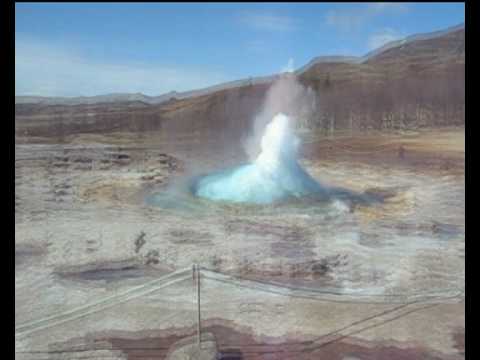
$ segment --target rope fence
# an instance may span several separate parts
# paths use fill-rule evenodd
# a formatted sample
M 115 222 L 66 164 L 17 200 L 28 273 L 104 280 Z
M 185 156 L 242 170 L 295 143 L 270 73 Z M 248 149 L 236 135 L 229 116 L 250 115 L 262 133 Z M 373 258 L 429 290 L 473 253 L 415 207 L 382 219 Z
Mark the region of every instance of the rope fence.
M 346 293 L 341 291 L 317 289 L 313 288 L 299 287 L 272 281 L 249 279 L 237 276 L 225 274 L 217 271 L 202 267 L 203 278 L 218 282 L 231 284 L 236 286 L 284 296 L 317 300 L 327 302 L 352 303 L 377 304 L 399 304 L 408 303 L 412 301 L 423 302 L 431 302 L 435 300 L 440 301 L 460 297 L 464 294 L 464 290 L 456 288 L 445 289 L 440 291 L 407 294 L 407 293 L 400 294 L 388 293 L 383 294 L 359 292 Z
M 65 312 L 57 314 L 37 320 L 22 324 L 15 328 L 15 337 L 21 337 L 46 328 L 64 323 L 81 318 L 94 313 L 128 301 L 151 293 L 184 280 L 191 278 L 190 274 L 178 278 L 170 281 L 166 281 L 178 275 L 190 272 L 190 268 L 179 270 L 141 285 L 133 287 L 120 293 L 112 295 L 95 302 L 75 308 Z
M 195 266 L 178 270 L 156 279 L 130 288 L 124 291 L 108 296 L 97 301 L 33 321 L 21 324 L 15 328 L 15 339 L 21 338 L 36 332 L 82 318 L 134 299 L 182 282 L 193 277 L 195 288 L 194 296 L 197 307 L 197 340 L 199 347 L 201 341 L 200 288 L 202 281 L 212 281 L 216 283 L 225 284 L 241 288 L 287 297 L 328 302 L 374 304 L 394 304 L 394 309 L 389 309 L 378 315 L 371 316 L 372 320 L 383 314 L 388 314 L 415 304 L 425 303 L 425 308 L 452 300 L 459 301 L 464 297 L 464 290 L 456 288 L 443 289 L 438 291 L 395 294 L 391 293 L 381 294 L 377 293 L 355 292 L 346 293 L 338 290 L 300 287 L 272 281 L 252 279 L 231 275 L 196 265 Z M 47 354 L 55 352 L 55 349 L 47 350 L 17 351 L 18 354 Z M 307 341 L 302 345 L 310 345 L 302 351 L 308 351 L 316 348 L 319 338 L 315 341 Z M 180 313 L 169 314 L 159 321 L 167 321 Z M 114 350 L 107 346 L 107 348 L 90 348 L 91 351 Z M 339 333 L 341 329 L 327 335 L 334 335 L 345 336 Z M 387 321 L 393 321 L 401 316 L 395 316 Z M 361 319 L 363 323 L 371 318 Z M 69 351 L 88 351 L 83 349 Z

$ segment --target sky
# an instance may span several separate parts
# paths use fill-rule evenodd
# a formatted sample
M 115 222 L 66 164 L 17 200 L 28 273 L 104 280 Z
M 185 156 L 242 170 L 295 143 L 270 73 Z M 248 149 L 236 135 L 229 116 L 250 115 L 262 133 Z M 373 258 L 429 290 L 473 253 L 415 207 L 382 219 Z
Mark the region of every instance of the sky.
M 244 78 L 269 75 L 299 68 L 317 56 L 338 55 L 360 56 L 388 42 L 414 34 L 439 30 L 465 22 L 464 3 L 46 3 L 15 3 L 15 95 L 63 96 L 91 96 L 110 93 L 141 93 L 152 96 L 172 91 L 186 91 Z

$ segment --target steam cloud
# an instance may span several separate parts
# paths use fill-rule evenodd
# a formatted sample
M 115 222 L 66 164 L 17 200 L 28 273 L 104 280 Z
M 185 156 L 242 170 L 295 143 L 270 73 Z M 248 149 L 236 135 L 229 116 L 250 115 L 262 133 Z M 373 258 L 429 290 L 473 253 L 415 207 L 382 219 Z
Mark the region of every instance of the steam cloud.
M 297 128 L 302 122 L 306 122 L 309 118 L 316 110 L 315 94 L 311 89 L 307 89 L 300 84 L 296 79 L 295 75 L 287 73 L 278 79 L 272 86 L 268 92 L 263 106 L 261 110 L 254 120 L 252 130 L 248 137 L 243 142 L 244 148 L 250 160 L 254 162 L 260 151 L 260 143 L 266 126 L 273 118 L 277 113 L 282 113 L 291 118 L 295 123 L 289 125 L 293 128 Z
M 251 163 L 211 174 L 201 178 L 194 184 L 193 191 L 195 195 L 208 199 L 262 204 L 271 203 L 289 197 L 300 197 L 308 194 L 327 195 L 326 189 L 314 180 L 297 162 L 297 154 L 299 142 L 292 129 L 292 121 L 307 115 L 314 103 L 310 93 L 298 83 L 293 75 L 288 75 L 283 77 L 274 84 L 267 95 L 265 104 L 261 112 L 255 119 L 252 135 L 245 141 L 245 148 L 251 159 Z

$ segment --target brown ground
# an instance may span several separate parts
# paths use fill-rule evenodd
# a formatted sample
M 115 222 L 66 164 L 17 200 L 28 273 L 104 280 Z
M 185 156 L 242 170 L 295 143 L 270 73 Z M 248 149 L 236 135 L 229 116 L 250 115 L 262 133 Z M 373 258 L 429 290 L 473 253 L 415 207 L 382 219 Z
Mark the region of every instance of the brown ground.
M 219 162 L 225 166 L 245 159 L 238 146 L 225 147 L 225 142 L 204 141 L 188 135 L 174 139 L 167 139 L 155 133 L 140 139 L 130 134 L 119 133 L 107 135 L 81 135 L 68 139 L 69 146 L 39 148 L 24 146 L 16 155 L 16 325 L 87 303 L 126 286 L 138 284 L 173 268 L 181 268 L 196 262 L 249 278 L 278 281 L 319 287 L 330 281 L 327 268 L 338 262 L 340 269 L 354 257 L 318 256 L 318 227 L 312 230 L 310 221 L 299 218 L 261 218 L 228 212 L 224 216 L 206 220 L 196 219 L 186 220 L 163 211 L 140 206 L 143 194 L 150 188 L 164 188 L 194 168 L 209 169 Z M 464 359 L 464 303 L 406 309 L 401 317 L 376 328 L 377 323 L 361 322 L 386 307 L 359 305 L 310 304 L 295 300 L 277 304 L 271 298 L 255 293 L 255 299 L 225 288 L 211 288 L 212 296 L 206 300 L 203 328 L 215 335 L 223 359 L 369 359 Z M 389 198 L 383 207 L 356 209 L 355 214 L 367 224 L 380 219 L 398 219 L 398 231 L 429 234 L 449 229 L 450 223 L 404 223 L 402 216 L 413 212 L 416 206 L 412 192 L 392 191 L 380 181 L 383 175 L 418 176 L 422 179 L 448 178 L 452 185 L 464 186 L 464 129 L 449 128 L 406 133 L 347 135 L 317 139 L 305 136 L 303 150 L 305 165 L 314 176 L 321 175 L 334 183 L 359 192 L 371 189 Z M 181 318 L 160 325 L 154 320 L 159 310 L 141 302 L 117 309 L 96 319 L 48 330 L 18 342 L 19 351 L 32 351 L 43 347 L 53 351 L 55 342 L 64 351 L 90 338 L 90 348 L 118 349 L 130 359 L 162 358 L 172 344 L 185 336 L 194 335 L 195 327 L 188 324 L 194 316 L 193 307 Z M 436 272 L 449 266 L 461 272 L 465 248 L 459 244 L 456 262 L 447 264 L 442 250 L 418 255 L 418 261 L 406 265 L 407 269 L 418 267 L 418 277 L 428 286 L 435 287 Z M 132 241 L 145 230 L 148 249 L 160 249 L 159 264 L 146 266 L 141 256 L 133 254 Z M 170 301 L 168 297 L 157 303 L 166 314 L 183 305 L 174 296 Z M 363 245 L 384 246 L 380 239 L 364 234 Z M 263 264 L 266 254 L 274 259 L 286 259 L 285 265 Z M 451 214 L 461 228 L 465 213 Z M 304 268 L 295 265 L 296 259 L 304 259 Z M 125 322 L 109 325 L 109 320 L 117 318 Z M 349 167 L 349 177 L 338 177 Z M 143 321 L 146 329 L 135 330 Z M 230 306 L 241 312 L 231 313 Z
M 206 334 L 212 334 L 217 344 L 218 359 L 229 360 L 291 359 L 314 360 L 318 359 L 341 360 L 349 359 L 376 360 L 382 359 L 399 360 L 423 359 L 434 360 L 451 360 L 462 359 L 460 355 L 446 356 L 432 349 L 426 348 L 414 343 L 400 343 L 392 342 L 386 343 L 361 340 L 355 337 L 355 333 L 348 335 L 333 332 L 314 339 L 301 341 L 294 338 L 256 337 L 252 336 L 252 331 L 248 328 L 240 329 L 230 322 L 220 319 L 209 319 L 203 323 L 202 332 Z M 66 349 L 79 352 L 104 349 L 120 351 L 127 355 L 128 360 L 157 359 L 164 358 L 171 349 L 173 344 L 184 338 L 196 336 L 196 329 L 188 328 L 178 328 L 170 331 L 146 331 L 139 333 L 121 333 L 106 335 L 99 334 L 89 337 L 88 344 L 81 340 L 82 345 L 75 345 L 75 341 L 65 344 L 56 344 L 52 347 L 52 351 L 60 352 Z M 461 334 L 457 333 L 453 336 L 461 342 Z

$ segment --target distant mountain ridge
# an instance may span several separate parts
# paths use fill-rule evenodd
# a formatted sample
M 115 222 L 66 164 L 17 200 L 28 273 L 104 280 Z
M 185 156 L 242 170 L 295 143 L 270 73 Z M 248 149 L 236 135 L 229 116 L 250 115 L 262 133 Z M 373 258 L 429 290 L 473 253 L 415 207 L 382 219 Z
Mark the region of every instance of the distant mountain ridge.
M 446 29 L 427 33 L 422 33 L 411 35 L 405 38 L 396 40 L 389 42 L 378 48 L 369 52 L 365 55 L 360 57 L 354 56 L 320 56 L 313 59 L 307 64 L 296 71 L 295 73 L 299 75 L 308 70 L 313 66 L 320 63 L 344 63 L 359 64 L 364 63 L 374 57 L 381 53 L 396 47 L 400 47 L 408 44 L 412 42 L 437 38 L 460 30 L 465 29 L 465 24 L 464 23 L 450 27 Z
M 385 45 L 381 48 L 362 57 L 322 57 L 314 59 L 295 73 L 297 79 L 308 91 L 312 98 L 309 102 L 311 109 L 294 113 L 296 108 L 289 107 L 288 101 L 277 103 L 275 111 L 288 113 L 296 119 L 296 125 L 302 128 L 331 134 L 338 130 L 361 131 L 367 130 L 412 129 L 423 127 L 464 126 L 465 120 L 465 28 L 461 25 L 438 32 L 417 35 Z M 56 137 L 63 138 L 81 134 L 120 132 L 138 133 L 160 131 L 165 134 L 195 133 L 235 142 L 252 130 L 252 122 L 259 113 L 275 79 L 286 74 L 278 74 L 271 76 L 239 80 L 193 91 L 180 93 L 172 92 L 156 97 L 149 97 L 142 94 L 110 94 L 99 97 L 76 99 L 81 103 L 47 103 L 52 99 L 44 98 L 42 103 L 15 103 L 15 129 L 17 135 L 28 141 L 37 137 Z
M 249 85 L 267 84 L 272 82 L 282 74 L 274 74 L 269 76 L 247 78 L 219 84 L 201 89 L 182 92 L 173 91 L 157 96 L 150 96 L 139 93 L 116 93 L 93 96 L 65 97 L 23 96 L 15 96 L 15 104 L 68 105 L 95 104 L 106 103 L 129 102 L 141 102 L 152 105 L 166 102 L 172 99 L 184 99 L 208 94 L 227 89 Z M 315 58 L 305 65 L 294 72 L 297 75 L 301 75 L 316 65 L 322 63 L 333 63 L 362 64 L 382 53 L 394 48 L 404 46 L 412 42 L 437 38 L 465 28 L 464 23 L 442 30 L 428 33 L 415 34 L 402 39 L 390 42 L 377 49 L 372 51 L 361 57 L 351 56 L 320 56 Z

